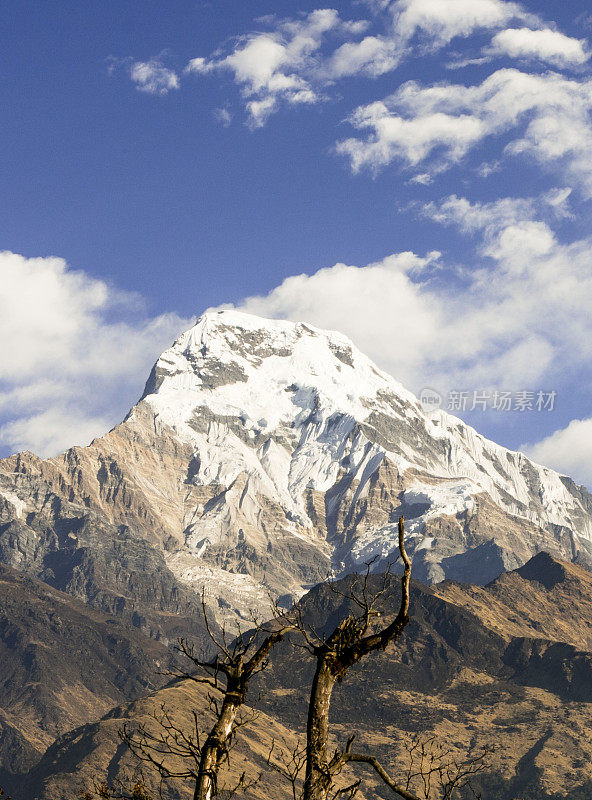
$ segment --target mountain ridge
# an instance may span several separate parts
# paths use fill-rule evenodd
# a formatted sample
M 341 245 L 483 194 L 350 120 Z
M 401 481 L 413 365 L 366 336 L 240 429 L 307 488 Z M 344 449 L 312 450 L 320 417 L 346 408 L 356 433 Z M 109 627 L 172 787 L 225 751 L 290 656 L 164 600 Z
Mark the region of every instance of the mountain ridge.
M 375 558 L 377 570 L 396 555 L 396 519 L 404 514 L 416 577 L 431 584 L 449 578 L 487 583 L 503 571 L 518 567 L 542 549 L 560 558 L 592 564 L 592 495 L 562 476 L 488 440 L 461 421 L 440 410 L 427 415 L 413 395 L 375 365 L 344 336 L 305 324 L 259 318 L 233 311 L 207 312 L 157 360 L 141 397 L 122 423 L 84 448 L 74 448 L 51 460 L 22 453 L 0 461 L 0 521 L 11 526 L 12 538 L 0 533 L 0 560 L 42 577 L 52 553 L 42 547 L 31 556 L 30 515 L 54 527 L 66 524 L 61 504 L 110 526 L 112 542 L 123 534 L 160 560 L 170 575 L 171 591 L 198 595 L 204 585 L 218 621 L 227 622 L 269 609 L 268 593 L 288 604 L 329 574 L 347 574 Z M 75 532 L 69 549 L 77 549 Z
M 592 705 L 591 574 L 584 568 L 537 555 L 527 563 L 532 569 L 503 574 L 486 588 L 446 584 L 428 587 L 413 581 L 409 625 L 398 643 L 356 665 L 336 688 L 332 703 L 332 733 L 342 744 L 355 730 L 358 749 L 370 749 L 398 775 L 406 762 L 405 741 L 412 735 L 434 736 L 462 760 L 471 745 L 495 745 L 490 769 L 476 788 L 491 800 L 584 800 L 592 785 L 592 744 L 588 735 Z M 75 730 L 56 740 L 23 784 L 34 800 L 65 800 L 107 774 L 111 780 L 137 774 L 137 765 L 129 752 L 118 750 L 117 729 L 158 711 L 163 703 L 174 719 L 191 728 L 190 708 L 203 709 L 205 719 L 209 719 L 204 689 L 192 681 L 177 681 L 131 704 L 116 707 L 99 721 Z M 251 776 L 263 770 L 265 778 L 246 794 L 253 800 L 266 796 L 287 800 L 292 792 L 264 762 L 273 737 L 280 752 L 294 746 L 305 729 L 307 692 L 314 663 L 290 633 L 271 653 L 269 666 L 253 683 L 249 698 L 257 698 L 258 718 L 240 733 L 230 766 Z M 336 589 L 320 583 L 300 600 L 303 619 L 322 632 L 348 614 L 347 588 L 353 578 L 342 578 Z M 401 583 L 393 576 L 381 603 L 381 625 L 397 614 Z M 364 780 L 362 797 L 389 797 L 371 773 L 358 773 Z M 189 800 L 192 795 L 191 783 L 173 782 L 164 785 L 170 796 Z M 494 605 L 513 626 L 497 631 L 487 606 Z M 553 615 L 560 597 L 569 604 L 562 615 Z M 158 778 L 147 773 L 148 787 L 158 790 Z M 382 587 L 382 576 L 370 577 L 370 586 Z M 555 629 L 544 632 L 539 629 L 552 618 Z M 574 641 L 581 627 L 585 641 Z

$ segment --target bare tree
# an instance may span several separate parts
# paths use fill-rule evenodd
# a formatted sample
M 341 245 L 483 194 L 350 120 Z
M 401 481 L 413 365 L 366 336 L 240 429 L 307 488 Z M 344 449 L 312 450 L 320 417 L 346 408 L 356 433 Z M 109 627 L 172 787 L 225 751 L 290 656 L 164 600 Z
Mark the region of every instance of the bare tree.
M 493 748 L 472 746 L 462 759 L 453 749 L 444 747 L 434 736 L 409 735 L 402 745 L 403 754 L 399 753 L 395 759 L 401 778 L 397 782 L 374 755 L 351 752 L 354 737 L 350 737 L 343 751 L 337 751 L 332 760 L 332 783 L 329 794 L 332 799 L 353 800 L 362 786 L 362 778 L 353 779 L 352 773 L 338 785 L 338 777 L 346 765 L 359 763 L 370 766 L 382 782 L 397 796 L 409 800 L 453 800 L 461 789 L 467 788 L 476 800 L 482 796 L 473 789 L 472 779 L 490 768 L 489 759 Z M 269 754 L 268 766 L 281 774 L 290 785 L 293 800 L 303 800 L 303 778 L 306 761 L 306 745 L 302 744 L 292 749 L 283 748 L 274 742 Z
M 300 619 L 298 627 L 316 661 L 309 702 L 307 725 L 306 764 L 302 800 L 328 800 L 333 790 L 336 776 L 343 768 L 346 761 L 354 761 L 353 754 L 348 750 L 329 754 L 329 716 L 332 693 L 336 683 L 342 680 L 349 669 L 372 651 L 383 650 L 391 643 L 400 638 L 409 619 L 411 563 L 406 552 L 404 542 L 404 521 L 402 516 L 398 524 L 398 548 L 404 567 L 401 579 L 401 598 L 398 612 L 390 624 L 379 630 L 371 630 L 371 624 L 379 614 L 377 606 L 389 586 L 389 570 L 384 574 L 379 591 L 370 592 L 370 564 L 358 591 L 356 578 L 345 596 L 357 610 L 341 621 L 327 637 L 320 637 Z M 353 793 L 354 785 L 347 790 Z
M 404 520 L 402 516 L 398 523 L 398 549 L 403 566 L 398 610 L 390 623 L 380 626 L 380 606 L 392 584 L 390 568 L 381 576 L 371 575 L 372 563 L 368 564 L 365 574 L 354 576 L 345 584 L 329 582 L 329 589 L 349 602 L 350 613 L 326 636 L 305 621 L 303 607 L 298 605 L 289 612 L 277 611 L 271 626 L 258 625 L 229 644 L 225 633 L 217 637 L 209 624 L 203 595 L 202 605 L 207 631 L 217 650 L 216 658 L 208 660 L 198 656 L 186 640 L 179 640 L 178 649 L 192 664 L 192 672 L 176 672 L 175 676 L 206 685 L 209 689 L 208 699 L 215 718 L 214 725 L 206 736 L 200 734 L 198 711 L 194 711 L 190 729 L 174 721 L 163 706 L 150 723 L 122 729 L 121 737 L 140 760 L 151 765 L 163 779 L 185 778 L 194 780 L 194 800 L 212 800 L 223 795 L 228 798 L 249 789 L 253 784 L 243 773 L 232 786 L 219 786 L 219 774 L 223 765 L 227 763 L 235 734 L 254 714 L 244 707 L 251 678 L 265 667 L 272 648 L 289 632 L 295 632 L 293 644 L 302 646 L 314 656 L 315 668 L 310 690 L 305 743 L 288 752 L 271 749 L 267 763 L 291 783 L 293 800 L 353 800 L 363 781 L 344 768 L 358 764 L 368 766 L 393 794 L 406 800 L 452 800 L 461 788 L 470 787 L 470 779 L 487 768 L 489 750 L 471 750 L 463 761 L 431 737 L 411 739 L 406 746 L 407 756 L 397 761 L 400 778 L 395 778 L 372 753 L 354 752 L 352 735 L 343 748 L 330 752 L 330 705 L 335 684 L 343 680 L 349 669 L 373 652 L 384 649 L 402 636 L 409 619 L 411 563 L 405 549 Z M 140 780 L 131 789 L 115 792 L 103 784 L 103 796 L 131 800 L 151 800 Z
M 403 779 L 398 782 L 383 766 L 374 755 L 352 752 L 353 736 L 349 739 L 344 752 L 335 754 L 335 762 L 342 766 L 352 763 L 361 763 L 370 766 L 381 780 L 394 794 L 407 800 L 452 800 L 460 789 L 467 787 L 476 799 L 480 800 L 480 795 L 473 788 L 471 781 L 475 776 L 488 770 L 492 749 L 487 747 L 470 749 L 464 760 L 460 760 L 452 750 L 447 749 L 432 736 L 426 737 L 415 737 L 406 745 L 407 757 L 407 766 L 403 773 Z M 337 796 L 339 789 L 333 796 Z
M 341 681 L 352 666 L 371 653 L 385 648 L 400 638 L 409 620 L 411 564 L 405 549 L 404 517 L 400 517 L 398 524 L 398 548 L 403 567 L 398 611 L 391 623 L 377 630 L 375 622 L 380 615 L 379 605 L 390 585 L 390 567 L 383 575 L 378 586 L 371 579 L 372 562 L 368 564 L 365 575 L 354 577 L 349 588 L 344 591 L 335 583 L 328 586 L 352 604 L 353 611 L 340 622 L 329 635 L 320 637 L 313 628 L 305 624 L 300 613 L 297 617 L 299 630 L 316 661 L 309 702 L 304 772 L 301 800 L 334 800 L 338 798 L 353 798 L 360 788 L 361 778 L 339 786 L 337 778 L 346 765 L 363 764 L 370 766 L 382 781 L 394 794 L 407 800 L 451 800 L 461 788 L 470 787 L 471 778 L 488 768 L 489 749 L 470 751 L 462 761 L 431 737 L 412 739 L 408 746 L 406 761 L 400 764 L 403 780 L 396 780 L 373 754 L 353 752 L 354 735 L 349 738 L 343 750 L 329 751 L 329 716 L 332 693 L 336 683 Z M 291 781 L 295 799 L 296 771 L 283 771 Z M 298 764 L 296 752 L 291 762 L 293 766 Z
M 102 782 L 95 785 L 93 793 L 86 791 L 79 792 L 79 797 L 83 800 L 92 800 L 96 797 L 106 800 L 113 798 L 117 798 L 117 800 L 153 800 L 146 790 L 143 780 L 137 778 L 127 789 L 121 784 L 119 788 L 115 789 L 106 782 Z
M 184 639 L 179 639 L 177 648 L 192 664 L 192 670 L 165 673 L 175 677 L 206 685 L 209 689 L 208 699 L 215 718 L 214 725 L 205 736 L 200 730 L 200 715 L 193 709 L 191 730 L 187 730 L 176 722 L 164 706 L 151 716 L 150 724 L 143 723 L 133 726 L 124 725 L 120 733 L 121 739 L 138 758 L 155 769 L 162 779 L 191 779 L 194 784 L 193 800 L 211 800 L 222 793 L 218 780 L 221 769 L 228 760 L 236 731 L 254 717 L 253 712 L 244 708 L 250 680 L 267 666 L 270 651 L 293 627 L 278 614 L 269 625 L 256 624 L 248 633 L 241 633 L 230 643 L 224 629 L 218 637 L 209 623 L 204 595 L 202 593 L 202 608 L 207 632 L 217 651 L 214 659 L 207 659 L 196 653 L 194 646 Z M 128 798 L 149 800 L 143 782 L 139 781 L 129 789 L 120 786 L 117 790 L 104 784 L 95 785 L 95 792 L 99 797 Z M 243 774 L 233 786 L 224 787 L 224 795 L 228 798 L 249 787 L 251 781 Z

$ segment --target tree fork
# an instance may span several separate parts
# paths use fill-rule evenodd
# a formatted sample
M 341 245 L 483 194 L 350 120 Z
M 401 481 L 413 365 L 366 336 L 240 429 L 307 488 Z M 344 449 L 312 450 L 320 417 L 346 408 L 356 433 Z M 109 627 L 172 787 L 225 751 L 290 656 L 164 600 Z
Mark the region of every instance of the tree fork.
M 329 716 L 332 692 L 336 681 L 341 680 L 351 666 L 369 653 L 380 649 L 384 650 L 390 642 L 395 641 L 400 637 L 409 620 L 411 563 L 406 552 L 404 542 L 404 518 L 400 516 L 398 524 L 398 546 L 404 569 L 401 581 L 401 598 L 399 610 L 392 623 L 379 632 L 367 634 L 371 618 L 376 612 L 374 606 L 382 593 L 370 600 L 365 596 L 370 571 L 366 574 L 361 601 L 350 589 L 350 596 L 362 610 L 358 617 L 350 615 L 338 625 L 328 638 L 312 649 L 316 659 L 316 667 L 311 690 L 307 723 L 307 739 L 306 764 L 303 791 L 303 800 L 327 800 L 334 781 L 334 777 L 344 765 L 343 754 L 336 753 L 332 759 L 328 760 Z

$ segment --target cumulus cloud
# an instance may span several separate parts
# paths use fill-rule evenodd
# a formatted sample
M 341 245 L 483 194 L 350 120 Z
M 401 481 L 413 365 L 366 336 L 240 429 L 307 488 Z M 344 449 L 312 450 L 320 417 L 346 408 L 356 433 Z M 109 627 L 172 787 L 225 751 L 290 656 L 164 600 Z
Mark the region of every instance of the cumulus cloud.
M 28 258 L 9 252 L 0 254 L 0 340 L 3 344 L 3 356 L 0 362 L 0 444 L 11 449 L 30 449 L 42 455 L 50 455 L 73 444 L 84 444 L 119 420 L 135 400 L 155 358 L 189 322 L 174 314 L 146 317 L 139 297 L 118 291 L 80 271 L 71 270 L 61 258 Z
M 376 77 L 391 71 L 397 67 L 402 59 L 404 51 L 403 44 L 392 37 L 377 35 L 365 36 L 360 42 L 347 42 L 338 47 L 327 59 L 319 71 L 319 76 L 329 81 L 360 74 Z
M 290 276 L 266 295 L 247 298 L 240 307 L 249 313 L 308 321 L 321 327 L 342 330 L 383 367 L 415 392 L 428 384 L 445 392 L 458 387 L 481 389 L 527 389 L 553 375 L 554 382 L 592 357 L 592 319 L 588 313 L 592 299 L 592 277 L 589 269 L 592 240 L 586 239 L 563 245 L 556 238 L 549 222 L 536 217 L 545 210 L 550 219 L 565 212 L 566 192 L 559 190 L 541 199 L 509 199 L 490 204 L 472 204 L 462 198 L 450 198 L 424 211 L 446 223 L 458 225 L 479 237 L 476 266 L 451 268 L 437 252 L 423 257 L 410 252 L 397 254 L 366 266 L 338 264 L 309 275 Z M 554 202 L 564 209 L 551 209 Z
M 53 406 L 45 411 L 18 418 L 0 426 L 0 441 L 8 444 L 13 451 L 18 452 L 29 450 L 43 456 L 52 456 L 74 445 L 86 445 L 95 437 L 109 430 L 113 423 L 107 416 L 88 416 L 74 409 L 69 411 Z
M 385 101 L 379 101 L 358 108 L 350 118 L 350 123 L 358 130 L 370 129 L 373 133 L 366 139 L 350 138 L 339 142 L 336 147 L 337 152 L 348 157 L 353 171 L 357 173 L 366 166 L 376 171 L 397 159 L 413 167 L 428 158 L 436 148 L 443 148 L 450 163 L 459 161 L 473 145 L 485 137 L 484 126 L 479 118 L 466 114 L 455 115 L 438 112 L 405 118 L 396 112 L 396 98 L 390 98 Z
M 155 57 L 145 61 L 139 61 L 131 63 L 129 67 L 130 78 L 139 90 L 151 94 L 164 95 L 173 90 L 178 89 L 180 85 L 179 78 L 176 72 L 165 66 L 159 58 Z
M 391 71 L 399 65 L 404 57 L 412 54 L 415 38 L 420 40 L 420 50 L 438 51 L 457 37 L 467 37 L 479 30 L 495 30 L 515 20 L 537 25 L 541 23 L 538 17 L 528 13 L 517 3 L 499 0 L 429 0 L 396 0 L 396 2 L 376 4 L 376 10 L 384 13 L 385 31 L 367 36 L 358 42 L 346 42 L 335 50 L 320 67 L 319 75 L 330 80 L 361 74 L 376 77 Z
M 376 77 L 396 68 L 405 57 L 412 54 L 415 38 L 420 40 L 420 53 L 426 48 L 431 51 L 439 50 L 458 37 L 467 37 L 479 30 L 495 30 L 515 20 L 537 25 L 541 23 L 537 16 L 526 12 L 518 3 L 494 0 L 397 0 L 394 2 L 382 2 L 374 5 L 384 30 L 366 36 L 361 41 L 344 43 L 320 63 L 317 70 L 317 77 L 333 80 L 358 74 Z
M 452 195 L 437 202 L 427 202 L 419 206 L 422 215 L 432 220 L 445 225 L 454 225 L 465 234 L 484 233 L 485 251 L 490 246 L 492 241 L 503 230 L 513 225 L 532 221 L 537 217 L 560 219 L 572 216 L 569 201 L 572 192 L 569 187 L 552 189 L 535 198 L 503 198 L 489 202 L 471 202 L 465 198 Z
M 579 40 L 568 36 L 558 31 L 547 28 L 536 30 L 525 28 L 510 28 L 498 32 L 493 38 L 490 46 L 486 52 L 497 56 L 504 55 L 518 59 L 537 59 L 561 68 L 579 66 L 585 63 L 590 57 L 585 40 Z
M 531 74 L 515 69 L 500 69 L 475 86 L 444 83 L 425 87 L 413 81 L 406 83 L 385 100 L 358 107 L 349 120 L 354 128 L 367 135 L 340 141 L 336 150 L 347 157 L 355 173 L 366 167 L 376 171 L 396 160 L 409 168 L 427 164 L 436 172 L 456 164 L 486 138 L 519 131 L 518 136 L 505 147 L 505 155 L 525 154 L 547 167 L 560 167 L 566 176 L 581 188 L 586 197 L 592 196 L 592 166 L 589 155 L 592 144 L 592 79 L 571 79 L 557 73 Z
M 409 251 L 389 256 L 381 261 L 360 267 L 340 263 L 310 275 L 303 274 L 289 277 L 266 295 L 247 298 L 239 307 L 244 311 L 264 316 L 308 321 L 322 328 L 340 330 L 354 339 L 360 348 L 391 369 L 398 379 L 413 385 L 419 369 L 437 336 L 438 330 L 443 321 L 441 304 L 428 293 L 424 293 L 422 277 L 436 267 L 440 253 L 433 252 L 423 258 Z
M 527 12 L 521 4 L 504 0 L 398 0 L 391 2 L 368 2 L 375 13 L 371 20 L 344 21 L 335 9 L 318 9 L 296 19 L 280 19 L 272 15 L 261 20 L 270 29 L 247 33 L 208 57 L 200 56 L 192 59 L 184 69 L 187 74 L 229 73 L 241 90 L 251 127 L 261 127 L 281 105 L 314 104 L 326 98 L 328 88 L 340 80 L 358 75 L 374 78 L 396 69 L 403 60 L 413 55 L 439 51 L 454 40 L 485 31 L 496 32 L 488 54 L 477 58 L 457 58 L 454 66 L 485 62 L 495 54 L 523 58 L 537 57 L 555 65 L 583 63 L 585 56 L 584 43 L 549 29 L 537 15 Z M 523 27 L 507 28 L 517 24 Z
M 220 107 L 214 111 L 214 117 L 223 127 L 227 127 L 231 124 L 232 120 L 232 114 L 227 107 Z
M 592 300 L 592 278 L 589 267 L 592 250 L 592 239 L 586 238 L 565 244 L 559 242 L 552 230 L 551 221 L 569 214 L 569 189 L 556 189 L 534 199 L 503 199 L 488 203 L 471 203 L 465 199 L 452 196 L 439 203 L 425 204 L 424 214 L 441 223 L 455 225 L 462 231 L 478 235 L 478 253 L 485 259 L 480 266 L 469 273 L 466 295 L 459 297 L 467 310 L 459 316 L 458 335 L 476 337 L 473 343 L 468 342 L 464 349 L 485 346 L 486 352 L 492 342 L 505 343 L 511 348 L 517 343 L 532 340 L 538 343 L 530 365 L 517 363 L 514 371 L 526 379 L 529 370 L 535 370 L 538 378 L 543 378 L 550 368 L 568 369 L 587 361 L 592 353 L 592 321 L 585 310 Z
M 547 464 L 565 475 L 577 476 L 577 480 L 592 487 L 592 419 L 573 420 L 566 428 L 557 431 L 535 444 L 525 444 L 521 448 L 534 460 L 540 463 Z

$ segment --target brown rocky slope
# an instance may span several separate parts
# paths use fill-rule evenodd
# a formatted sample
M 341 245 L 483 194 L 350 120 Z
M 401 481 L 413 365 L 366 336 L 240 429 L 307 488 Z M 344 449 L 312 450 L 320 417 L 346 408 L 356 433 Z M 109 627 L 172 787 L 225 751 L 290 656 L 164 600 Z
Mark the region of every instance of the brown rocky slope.
M 590 575 L 586 570 L 540 554 L 519 570 L 504 575 L 484 588 L 448 583 L 431 588 L 414 583 L 412 594 L 412 618 L 403 639 L 393 650 L 379 654 L 356 666 L 335 693 L 332 714 L 335 736 L 342 741 L 355 731 L 359 748 L 373 749 L 395 772 L 401 769 L 408 735 L 432 733 L 461 756 L 471 744 L 495 745 L 490 772 L 481 779 L 482 795 L 490 800 L 583 800 L 592 794 L 592 661 Z M 67 800 L 94 775 L 117 777 L 134 767 L 116 744 L 116 730 L 124 719 L 168 704 L 173 714 L 185 714 L 189 703 L 206 715 L 204 698 L 185 684 L 178 684 L 125 708 L 119 708 L 99 722 L 70 733 L 51 746 L 15 800 Z M 270 666 L 251 695 L 260 695 L 261 719 L 248 734 L 237 760 L 254 773 L 262 769 L 262 754 L 272 736 L 293 743 L 295 735 L 302 734 L 306 709 L 306 691 L 312 666 L 293 642 L 283 641 L 274 651 Z M 319 585 L 301 600 L 305 618 L 318 627 L 330 626 L 347 612 L 348 602 L 324 585 Z M 281 786 L 275 773 L 249 795 L 260 798 L 261 786 L 279 800 L 289 797 L 289 787 Z M 383 622 L 397 607 L 398 587 L 395 579 L 383 603 Z M 390 796 L 366 774 L 365 797 Z M 189 789 L 179 786 L 164 797 L 185 798 Z
M 116 704 L 133 699 L 163 684 L 166 679 L 156 673 L 171 668 L 176 659 L 168 647 L 146 637 L 140 632 L 43 583 L 0 565 L 0 773 L 24 773 L 37 761 L 58 735 L 101 716 Z

